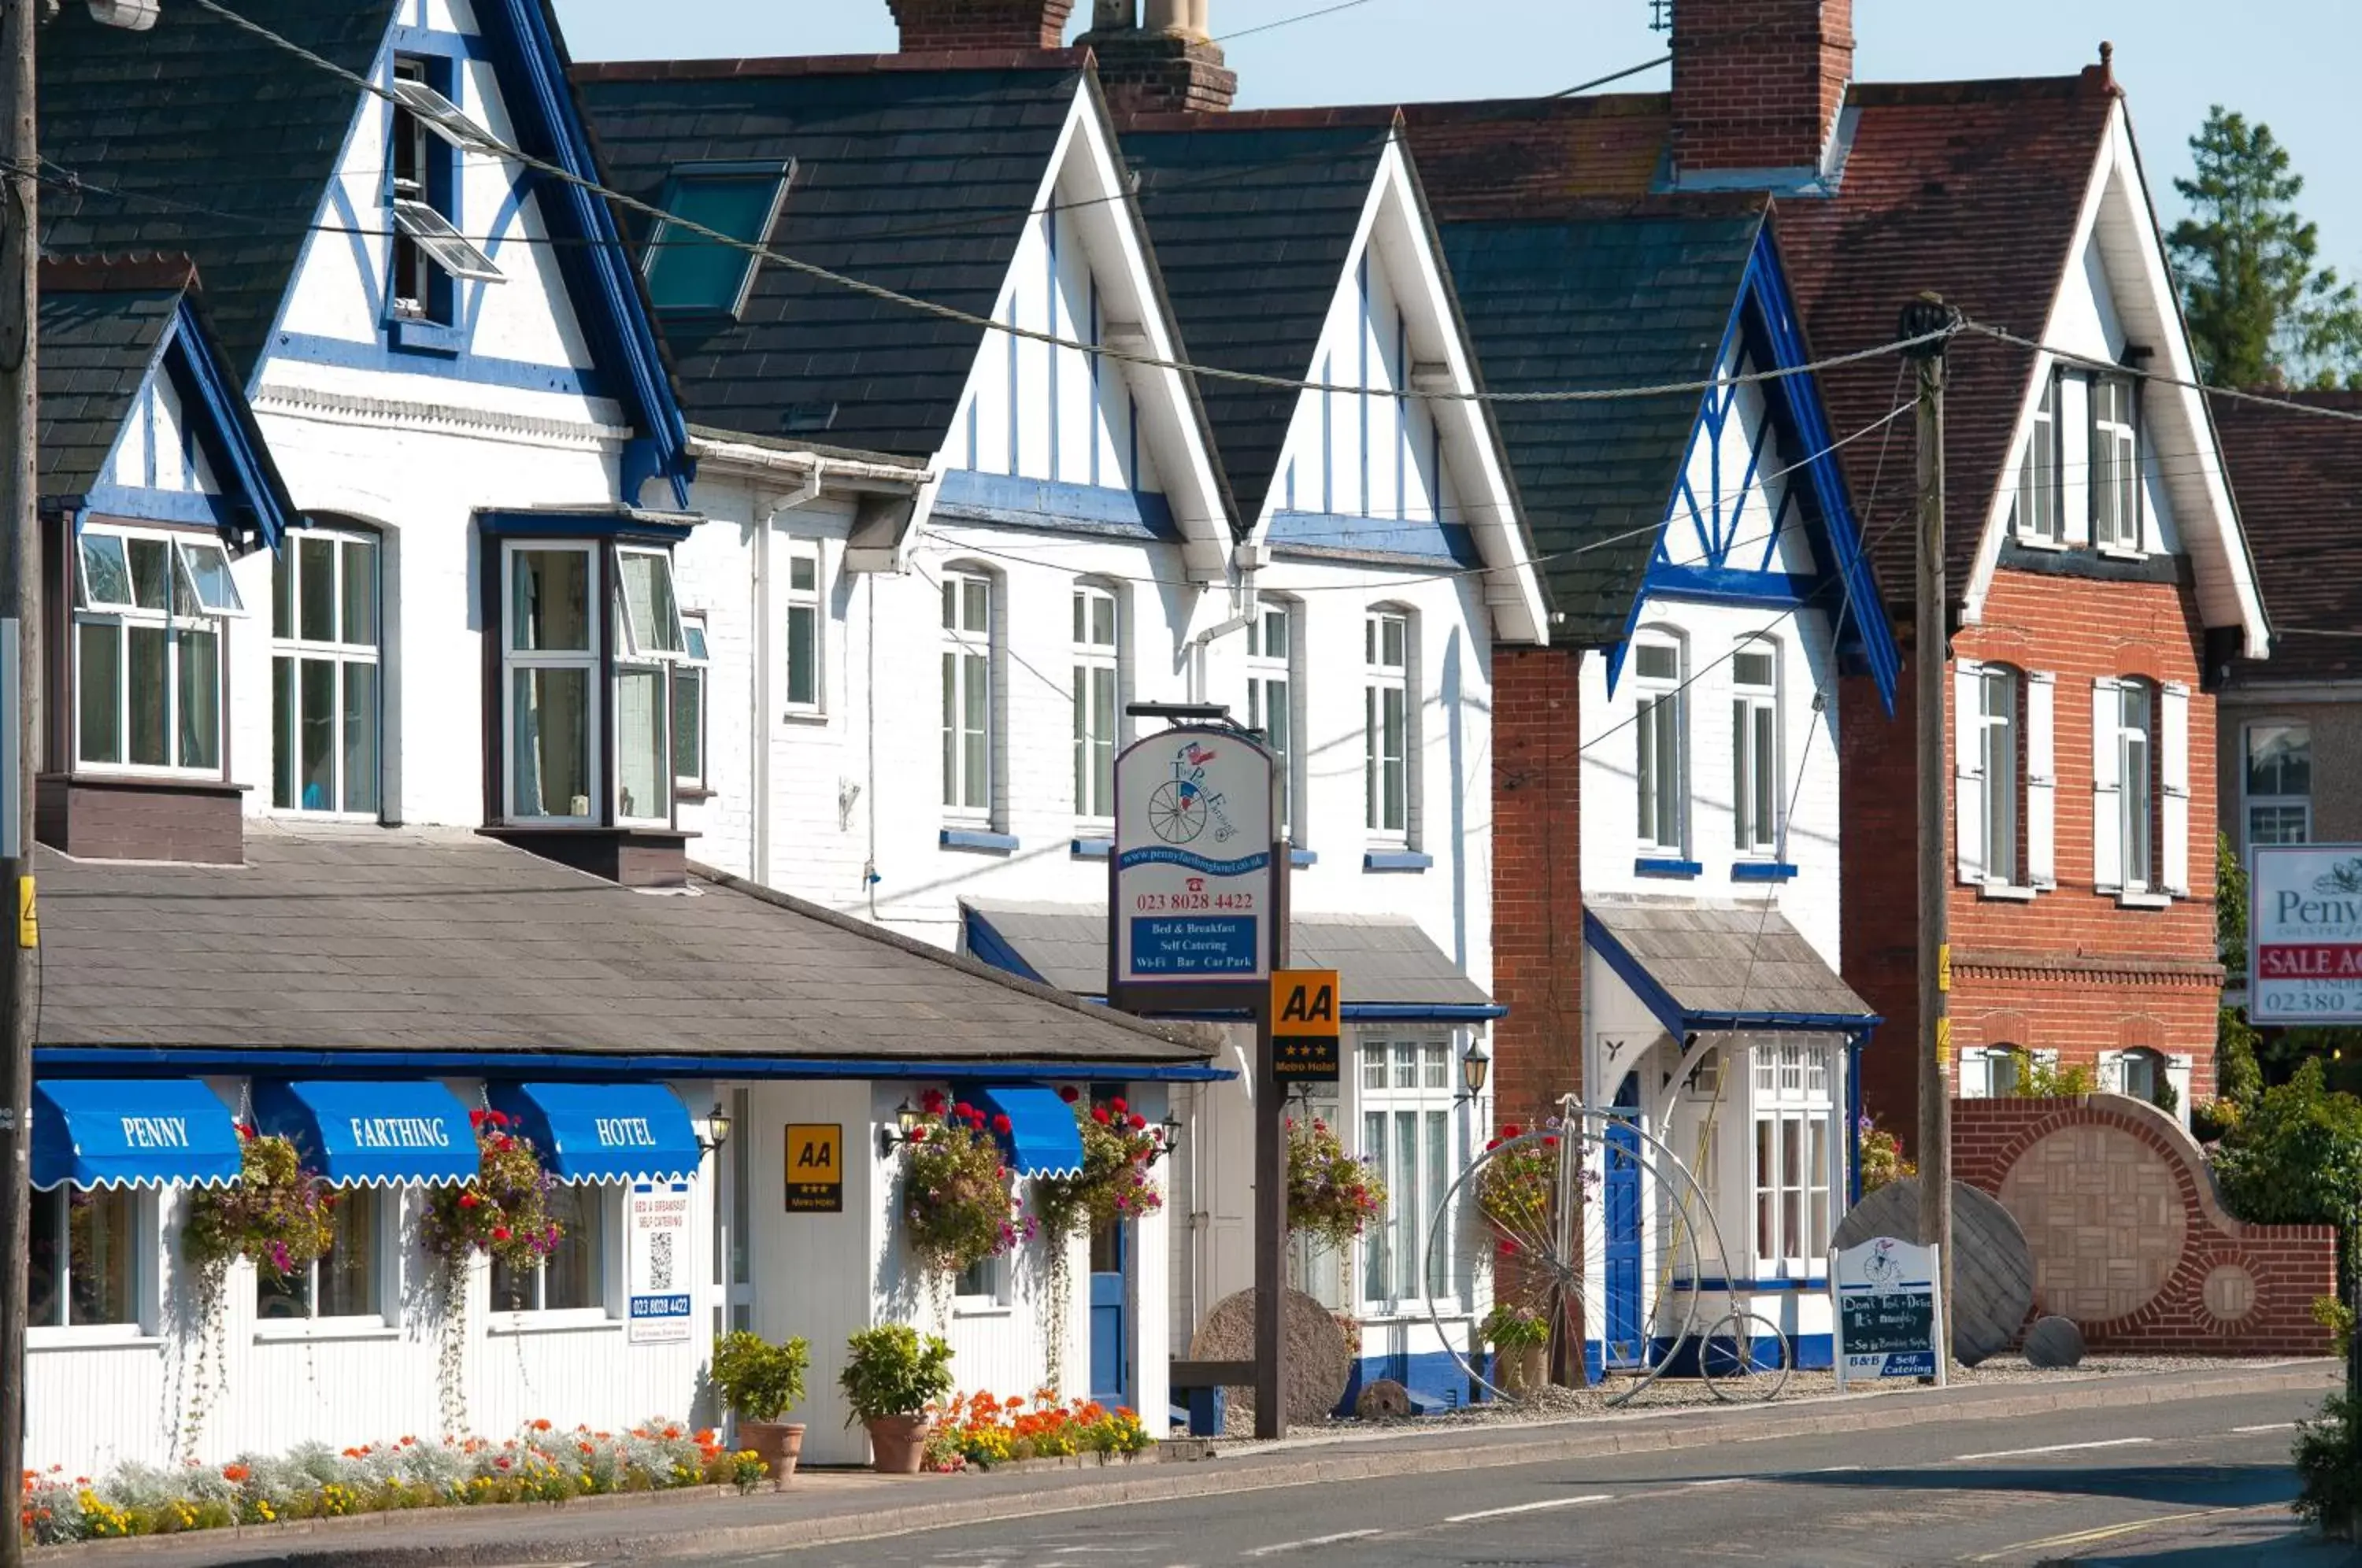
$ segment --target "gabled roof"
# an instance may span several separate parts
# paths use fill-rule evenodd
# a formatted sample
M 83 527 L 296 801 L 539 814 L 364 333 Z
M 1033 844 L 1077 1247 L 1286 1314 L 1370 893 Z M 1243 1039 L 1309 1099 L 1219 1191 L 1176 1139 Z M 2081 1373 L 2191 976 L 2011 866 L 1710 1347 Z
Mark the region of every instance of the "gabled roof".
M 1775 907 L 1595 893 L 1584 898 L 1584 939 L 1678 1040 L 1705 1031 L 1751 1028 L 1862 1032 L 1881 1020 Z
M 693 883 L 695 897 L 633 891 L 467 831 L 249 823 L 243 867 L 90 862 L 40 850 L 49 955 L 61 959 L 47 992 L 38 1044 L 108 1052 L 336 1054 L 346 1058 L 440 1057 L 459 1072 L 491 1055 L 565 1056 L 590 1072 L 603 1059 L 713 1059 L 761 1073 L 775 1060 L 1077 1063 L 1148 1068 L 1200 1066 L 1210 1053 L 1187 1032 L 1083 1005 L 1047 988 L 789 897 L 711 874 Z
M 988 56 L 906 56 L 583 64 L 572 73 L 609 180 L 626 194 L 659 205 L 675 165 L 716 160 L 795 161 L 795 175 L 770 242 L 780 251 L 872 283 L 989 317 L 1086 74 L 1081 52 L 1050 51 Z M 982 344 L 984 330 L 763 264 L 738 318 L 668 319 L 662 324 L 684 405 L 699 424 L 767 437 L 799 428 L 840 446 L 928 459 L 940 448 Z M 646 220 L 626 212 L 623 226 L 633 247 L 647 241 Z
M 1138 195 L 1169 300 L 1189 355 L 1199 362 L 1290 380 L 1302 380 L 1313 363 L 1393 130 L 1389 124 L 1330 126 L 1288 115 L 1156 116 L 1122 130 L 1124 160 L 1138 174 Z M 1203 377 L 1198 385 L 1242 528 L 1253 525 L 1271 486 L 1300 394 L 1295 389 Z
M 85 182 L 45 185 L 40 204 L 46 252 L 177 252 L 192 258 L 204 279 L 212 319 L 235 378 L 246 384 L 261 356 L 357 110 L 357 88 L 193 5 L 167 5 L 151 31 L 136 32 L 100 24 L 81 6 L 67 6 L 39 33 L 39 85 L 43 160 Z M 240 0 L 239 13 L 350 72 L 368 73 L 398 8 L 396 0 Z
M 1600 389 L 1712 378 L 1765 217 L 1761 200 L 1674 198 L 1645 204 L 1581 204 L 1554 219 L 1445 223 L 1442 242 L 1487 388 L 1496 392 Z M 1622 640 L 1698 419 L 1698 393 L 1592 402 L 1502 402 L 1494 408 L 1555 608 L 1566 617 L 1558 635 L 1578 646 L 1604 646 Z
M 2213 407 L 2229 480 L 2252 545 L 2262 592 L 2274 622 L 2275 638 L 2268 662 L 2241 661 L 2234 667 L 2235 685 L 2362 679 L 2362 423 L 2230 399 L 2213 399 Z M 2362 416 L 2362 391 L 2275 392 L 2298 403 Z

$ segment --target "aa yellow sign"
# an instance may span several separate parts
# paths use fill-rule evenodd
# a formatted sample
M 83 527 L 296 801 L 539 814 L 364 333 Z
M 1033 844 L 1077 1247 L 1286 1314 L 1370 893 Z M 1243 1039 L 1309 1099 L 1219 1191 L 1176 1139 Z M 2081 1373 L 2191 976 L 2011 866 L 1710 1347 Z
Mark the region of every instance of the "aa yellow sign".
M 1330 970 L 1276 970 L 1272 978 L 1271 1010 L 1275 1077 L 1282 1082 L 1336 1082 L 1341 1077 L 1340 1028 L 1341 989 L 1339 971 Z
M 786 1129 L 786 1161 L 785 1206 L 789 1212 L 842 1212 L 844 1209 L 843 1124 L 789 1124 Z

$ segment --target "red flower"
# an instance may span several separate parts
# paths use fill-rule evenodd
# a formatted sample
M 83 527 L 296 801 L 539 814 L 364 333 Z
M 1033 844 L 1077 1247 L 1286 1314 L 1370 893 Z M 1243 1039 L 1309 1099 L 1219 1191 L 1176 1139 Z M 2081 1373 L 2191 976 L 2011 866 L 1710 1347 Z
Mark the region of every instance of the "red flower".
M 505 1242 L 511 1240 L 512 1234 L 510 1228 L 504 1225 L 493 1227 L 491 1233 L 492 1239 L 497 1242 Z
M 1079 1099 L 1079 1091 L 1072 1085 L 1061 1086 L 1058 1091 L 1063 1101 L 1070 1105 L 1076 1103 Z
M 1012 1132 L 1013 1125 L 1010 1117 L 1005 1114 L 996 1114 L 992 1120 L 992 1129 L 997 1134 L 1007 1135 Z
M 513 1119 L 506 1113 L 494 1110 L 490 1112 L 490 1120 L 495 1127 L 506 1127 L 512 1124 Z
M 1504 1239 L 1498 1243 L 1497 1252 L 1498 1255 L 1505 1258 L 1515 1256 L 1518 1250 L 1516 1243 L 1511 1241 Z
M 909 1142 L 917 1143 L 926 1141 L 927 1128 L 923 1125 L 914 1127 L 909 1137 Z
M 1125 1100 L 1120 1097 L 1113 1097 L 1109 1101 L 1109 1107 L 1112 1111 L 1119 1115 L 1126 1113 L 1129 1108 Z
M 1485 1147 L 1489 1151 L 1499 1147 L 1501 1140 L 1496 1137 L 1488 1140 Z
M 1108 1108 L 1104 1106 L 1098 1106 L 1093 1108 L 1092 1114 L 1094 1121 L 1098 1124 L 1104 1126 L 1109 1124 L 1111 1119 Z
M 1147 1124 L 1143 1114 L 1134 1113 L 1130 1116 L 1127 1123 L 1129 1127 L 1135 1131 L 1144 1129 Z
M 1553 1134 L 1548 1134 L 1542 1140 L 1542 1146 L 1546 1148 L 1556 1148 L 1559 1143 L 1558 1137 Z
M 480 1201 L 477 1194 L 471 1191 L 461 1192 L 458 1204 L 464 1209 L 472 1209 L 478 1207 Z
M 473 1110 L 469 1112 L 469 1117 L 471 1126 L 480 1127 L 485 1124 L 488 1117 L 488 1112 L 482 1110 Z
M 1516 1124 L 1507 1124 L 1501 1129 L 1501 1136 L 1505 1139 L 1514 1139 L 1521 1135 L 1521 1128 Z
M 953 1111 L 955 1116 L 964 1120 L 971 1118 L 976 1114 L 975 1108 L 968 1102 L 963 1100 L 955 1103 L 953 1108 Z
M 944 1107 L 944 1097 L 941 1090 L 928 1088 L 922 1095 L 922 1103 L 924 1110 L 931 1113 L 939 1113 Z

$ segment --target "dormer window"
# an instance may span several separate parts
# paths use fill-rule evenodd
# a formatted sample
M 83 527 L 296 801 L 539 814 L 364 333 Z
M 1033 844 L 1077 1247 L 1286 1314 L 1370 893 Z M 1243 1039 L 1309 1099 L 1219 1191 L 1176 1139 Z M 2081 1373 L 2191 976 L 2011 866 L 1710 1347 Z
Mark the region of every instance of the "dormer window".
M 740 246 L 760 245 L 767 238 L 782 207 L 793 165 L 755 162 L 682 165 L 676 168 L 657 204 L 672 218 L 657 220 L 650 235 L 645 271 L 654 308 L 664 314 L 736 315 L 743 307 L 755 276 L 758 258 Z M 732 246 L 713 237 L 716 233 L 738 243 Z
M 2022 540 L 2041 545 L 2059 546 L 2065 543 L 2063 513 L 2060 502 L 2058 418 L 2059 392 L 2059 379 L 2055 373 L 2046 378 L 2041 399 L 2034 413 L 2032 430 L 2020 467 L 2015 509 L 2015 532 Z
M 2139 489 L 2136 400 L 2131 381 L 2114 376 L 2098 378 L 2092 386 L 2091 499 L 2092 543 L 2098 549 L 2136 553 L 2143 549 Z
M 223 547 L 211 536 L 90 526 L 76 540 L 73 743 L 77 768 L 112 771 L 218 775 L 223 769 L 223 644 L 226 618 L 245 613 Z

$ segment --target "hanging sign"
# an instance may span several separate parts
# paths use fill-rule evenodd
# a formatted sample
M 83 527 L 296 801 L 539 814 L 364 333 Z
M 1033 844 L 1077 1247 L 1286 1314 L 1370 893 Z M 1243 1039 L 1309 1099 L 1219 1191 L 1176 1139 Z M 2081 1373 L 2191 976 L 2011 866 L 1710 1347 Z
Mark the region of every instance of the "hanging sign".
M 2257 1024 L 2362 1023 L 2362 845 L 2259 845 L 2250 847 L 2248 1016 Z
M 1112 859 L 1111 979 L 1115 986 L 1217 982 L 1259 985 L 1270 976 L 1277 915 L 1273 846 L 1276 837 L 1275 769 L 1270 753 L 1235 730 L 1192 725 L 1156 733 L 1129 746 L 1115 761 L 1116 820 Z
M 1341 976 L 1337 970 L 1275 970 L 1271 980 L 1271 1012 L 1275 1076 L 1281 1083 L 1338 1082 L 1341 1077 Z
M 790 1213 L 838 1213 L 844 1210 L 843 1124 L 787 1124 L 785 1142 L 786 1159 L 785 1208 Z
M 1832 1252 L 1830 1282 L 1835 1310 L 1835 1364 L 1839 1387 L 1854 1378 L 1933 1377 L 1940 1386 L 1946 1379 L 1945 1358 L 1939 1352 L 1944 1323 L 1937 1248 L 1879 1236 L 1855 1247 Z
M 641 1182 L 633 1183 L 627 1198 L 627 1340 L 634 1344 L 680 1342 L 691 1339 L 691 1305 L 689 1220 L 690 1189 L 687 1182 Z

